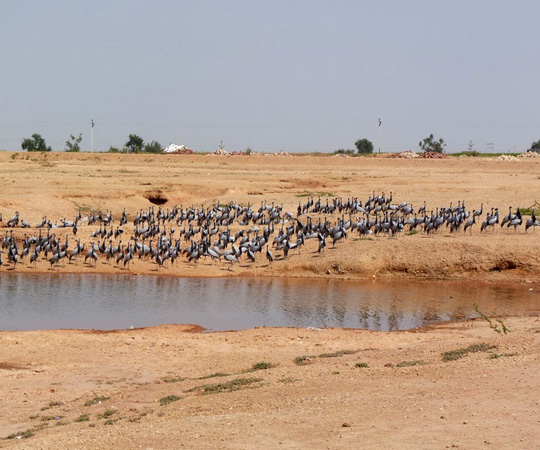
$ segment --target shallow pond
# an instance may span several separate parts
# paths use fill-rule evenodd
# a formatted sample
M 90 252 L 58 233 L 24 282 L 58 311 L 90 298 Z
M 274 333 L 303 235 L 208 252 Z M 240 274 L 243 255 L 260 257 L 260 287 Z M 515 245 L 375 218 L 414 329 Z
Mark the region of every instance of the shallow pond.
M 528 285 L 489 285 L 477 283 L 380 281 L 370 282 L 308 279 L 202 278 L 181 278 L 149 276 L 70 274 L 15 274 L 3 272 L 0 276 L 0 330 L 73 329 L 117 329 L 165 324 L 198 324 L 211 331 L 250 328 L 258 326 L 329 327 L 345 327 L 375 330 L 404 330 L 437 322 L 475 317 L 473 302 L 477 303 L 481 311 L 488 315 L 528 315 L 540 313 L 540 293 Z

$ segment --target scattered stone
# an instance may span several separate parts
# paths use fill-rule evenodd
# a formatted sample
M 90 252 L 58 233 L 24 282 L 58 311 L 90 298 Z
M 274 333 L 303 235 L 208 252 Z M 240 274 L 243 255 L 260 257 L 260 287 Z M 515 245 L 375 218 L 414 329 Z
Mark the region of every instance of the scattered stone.
M 518 161 L 520 160 L 516 157 L 511 155 L 508 155 L 504 154 L 499 156 L 494 160 L 501 161 Z
M 527 150 L 527 151 L 522 153 L 517 157 L 524 158 L 536 158 L 540 157 L 540 153 L 534 151 Z
M 418 158 L 419 156 L 420 155 L 411 150 L 410 150 L 400 153 L 399 156 L 400 158 L 411 159 Z

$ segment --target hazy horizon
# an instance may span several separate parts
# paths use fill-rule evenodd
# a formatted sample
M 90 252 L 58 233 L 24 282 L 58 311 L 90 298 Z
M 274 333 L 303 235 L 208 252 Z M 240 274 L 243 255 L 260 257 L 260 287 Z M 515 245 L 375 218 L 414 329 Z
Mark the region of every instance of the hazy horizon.
M 330 152 L 341 148 L 353 150 L 356 139 L 367 138 L 377 147 L 380 117 L 380 147 L 384 152 L 419 150 L 418 143 L 431 133 L 447 142 L 446 152 L 465 151 L 471 139 L 479 152 L 522 152 L 540 137 L 538 36 L 536 22 L 540 5 L 530 1 L 479 1 L 432 2 L 424 0 L 367 2 L 363 1 L 307 1 L 259 3 L 245 0 L 189 2 L 161 1 L 53 1 L 44 3 L 35 1 L 9 2 L 3 8 L 0 31 L 3 60 L 0 118 L 0 150 L 21 150 L 22 140 L 38 132 L 55 151 L 62 151 L 70 135 L 83 134 L 82 150 L 90 150 L 91 119 L 94 123 L 94 151 L 105 151 L 111 146 L 122 147 L 130 133 L 139 135 L 147 142 L 158 140 L 163 146 L 177 142 L 199 151 L 215 151 L 222 140 L 227 151 L 243 151 L 248 147 L 258 152 Z

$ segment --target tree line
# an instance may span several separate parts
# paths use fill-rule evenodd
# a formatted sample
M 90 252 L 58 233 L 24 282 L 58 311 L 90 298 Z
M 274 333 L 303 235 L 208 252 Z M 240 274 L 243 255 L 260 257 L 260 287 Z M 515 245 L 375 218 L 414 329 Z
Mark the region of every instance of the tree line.
M 122 148 L 111 146 L 108 151 L 112 153 L 162 153 L 164 148 L 160 143 L 154 140 L 148 143 L 144 142 L 143 138 L 135 134 L 130 134 L 128 140 Z M 21 144 L 22 149 L 31 152 L 37 151 L 40 152 L 48 152 L 53 151 L 51 147 L 47 145 L 45 139 L 39 134 L 35 133 L 29 138 L 24 138 Z M 82 133 L 76 137 L 70 134 L 70 138 L 65 143 L 64 151 L 69 152 L 81 152 Z
M 148 143 L 144 142 L 143 138 L 135 134 L 129 134 L 128 140 L 122 148 L 111 146 L 108 151 L 112 153 L 162 153 L 164 148 L 160 143 L 154 140 Z M 31 152 L 35 151 L 48 152 L 52 151 L 51 147 L 46 145 L 45 139 L 41 135 L 34 133 L 30 138 L 24 138 L 21 144 L 22 149 Z M 444 153 L 446 142 L 441 138 L 437 139 L 431 134 L 419 142 L 420 149 L 425 152 L 429 152 Z M 373 143 L 369 140 L 365 138 L 357 140 L 354 144 L 356 148 L 356 152 L 351 149 L 339 149 L 333 153 L 350 155 L 357 154 L 372 154 L 374 149 Z M 81 151 L 82 133 L 76 137 L 72 134 L 66 142 L 64 151 L 69 152 L 77 152 Z M 530 151 L 540 152 L 540 140 L 531 143 Z M 473 146 L 471 141 L 469 147 Z

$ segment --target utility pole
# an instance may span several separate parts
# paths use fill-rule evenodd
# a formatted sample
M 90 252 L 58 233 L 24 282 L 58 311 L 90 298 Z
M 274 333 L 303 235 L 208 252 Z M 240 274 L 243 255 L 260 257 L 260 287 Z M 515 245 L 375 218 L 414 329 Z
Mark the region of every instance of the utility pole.
M 379 155 L 381 151 L 380 142 L 380 133 L 381 125 L 382 123 L 380 117 L 378 120 L 378 140 L 377 144 L 378 148 L 378 153 Z
M 93 145 L 94 129 L 94 121 L 92 118 L 91 123 L 91 151 L 93 154 Z

